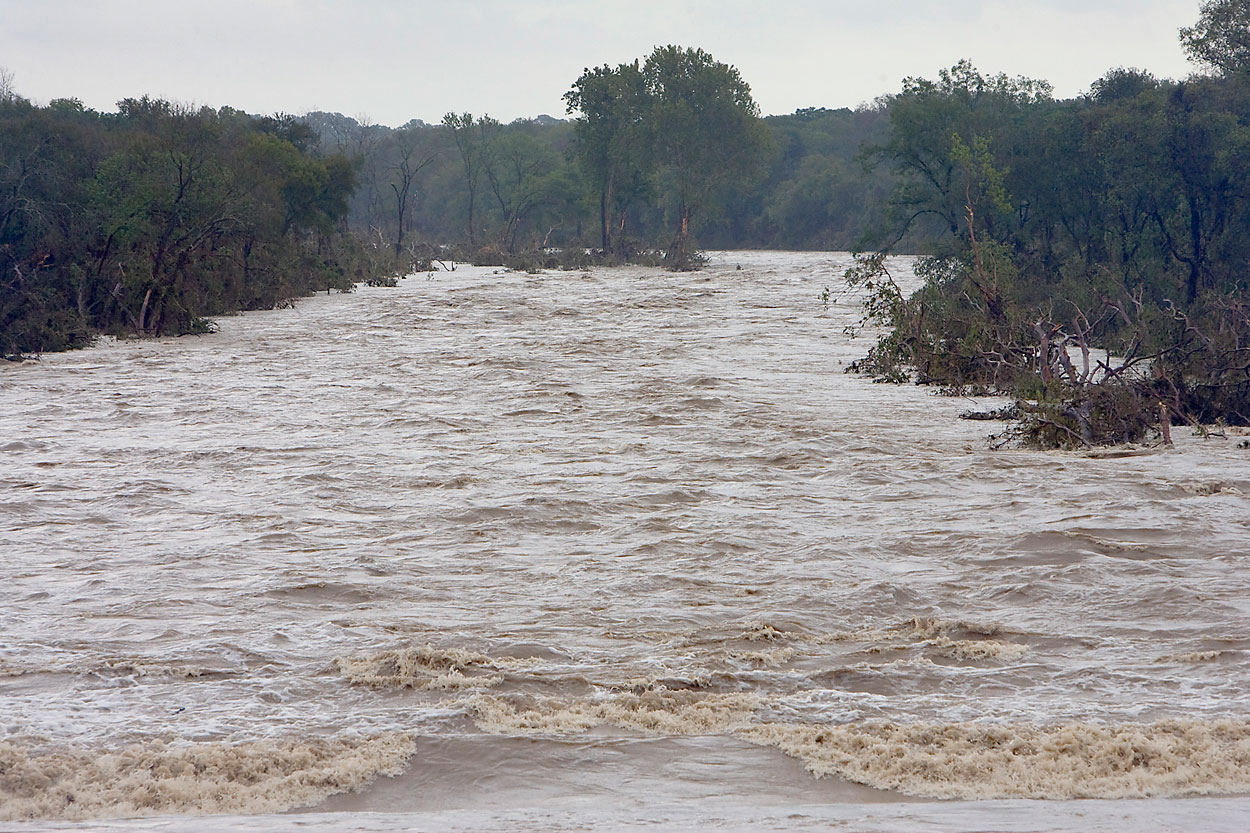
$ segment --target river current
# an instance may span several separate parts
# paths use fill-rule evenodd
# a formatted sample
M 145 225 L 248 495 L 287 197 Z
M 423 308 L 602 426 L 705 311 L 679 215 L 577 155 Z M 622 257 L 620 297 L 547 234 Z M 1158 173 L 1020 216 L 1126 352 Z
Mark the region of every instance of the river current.
M 463 265 L 382 288 L 303 299 L 292 308 L 223 318 L 213 336 L 119 342 L 0 368 L 0 820 L 17 829 L 323 830 L 614 829 L 642 824 L 709 829 L 1017 830 L 1082 829 L 1242 829 L 1250 804 L 1250 454 L 1240 433 L 1175 430 L 1176 447 L 1107 455 L 990 449 L 991 423 L 958 420 L 958 413 L 1000 403 L 934 396 L 924 387 L 881 385 L 843 371 L 871 342 L 843 332 L 859 315 L 857 299 L 839 290 L 847 255 L 731 252 L 689 275 L 637 267 L 529 274 Z M 913 281 L 905 258 L 893 264 L 901 282 Z

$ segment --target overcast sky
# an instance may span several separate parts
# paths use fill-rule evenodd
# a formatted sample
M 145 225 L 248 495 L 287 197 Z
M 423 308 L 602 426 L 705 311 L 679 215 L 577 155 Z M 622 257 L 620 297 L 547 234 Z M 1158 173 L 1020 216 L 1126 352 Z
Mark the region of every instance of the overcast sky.
M 0 0 L 0 66 L 13 73 L 16 92 L 43 104 L 56 97 L 77 97 L 95 109 L 113 111 L 118 100 L 147 94 L 199 105 L 227 105 L 253 113 L 335 111 L 395 126 L 414 118 L 437 122 L 449 110 L 487 113 L 505 121 L 544 113 L 564 117 L 562 95 L 587 66 L 621 63 L 645 56 L 657 45 L 697 46 L 741 70 L 764 114 L 788 113 L 802 107 L 852 107 L 898 89 L 903 76 L 935 77 L 938 70 L 967 57 L 982 71 L 1047 79 L 1062 98 L 1076 95 L 1112 66 L 1139 67 L 1162 77 L 1182 78 L 1192 71 L 1178 44 L 1177 29 L 1197 20 L 1199 0 L 542 0 Z

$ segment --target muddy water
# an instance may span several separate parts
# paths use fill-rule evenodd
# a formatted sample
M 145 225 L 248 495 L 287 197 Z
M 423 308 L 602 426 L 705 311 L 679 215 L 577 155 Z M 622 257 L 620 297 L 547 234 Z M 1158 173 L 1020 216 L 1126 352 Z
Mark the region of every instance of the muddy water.
M 1178 436 L 1177 450 L 1108 458 L 986 449 L 987 425 L 954 418 L 975 403 L 867 381 L 842 372 L 869 345 L 842 332 L 857 317 L 855 299 L 835 293 L 845 256 L 735 252 L 688 276 L 638 268 L 525 275 L 467 266 L 386 288 L 305 300 L 292 309 L 225 318 L 215 336 L 105 346 L 0 370 L 0 820 L 64 820 L 221 812 L 231 828 L 383 829 L 375 812 L 399 812 L 412 829 L 609 827 L 645 817 L 692 825 L 796 828 L 855 818 L 864 829 L 904 829 L 925 812 L 933 829 L 975 829 L 988 806 L 1000 830 L 1016 807 L 1029 819 L 1159 819 L 1203 817 L 1210 830 L 1250 812 L 1247 798 L 1177 799 L 1250 793 L 1250 455 L 1235 437 Z M 296 809 L 334 815 L 251 816 Z

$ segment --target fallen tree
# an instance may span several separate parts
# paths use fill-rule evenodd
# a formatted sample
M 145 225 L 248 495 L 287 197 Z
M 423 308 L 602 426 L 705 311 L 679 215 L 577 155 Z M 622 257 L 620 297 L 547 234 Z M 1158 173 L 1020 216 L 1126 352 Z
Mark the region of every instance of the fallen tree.
M 1185 310 L 1166 299 L 1158 303 L 1143 300 L 1142 292 L 1101 295 L 1086 307 L 1071 300 L 1051 298 L 1039 304 L 1025 304 L 1013 287 L 1014 274 L 1004 249 L 973 243 L 966 257 L 925 258 L 917 262 L 916 273 L 924 282 L 913 294 L 905 294 L 891 273 L 885 254 L 859 255 L 845 276 L 849 286 L 864 293 L 864 316 L 850 329 L 853 334 L 872 324 L 884 330 L 866 356 L 848 368 L 883 381 L 928 384 L 954 395 L 987 394 L 1013 397 L 1015 405 L 996 414 L 1012 421 L 997 443 L 1014 442 L 1038 448 L 1081 448 L 1150 441 L 1170 443 L 1172 423 L 1250 425 L 1250 303 L 1235 293 L 1208 293 Z

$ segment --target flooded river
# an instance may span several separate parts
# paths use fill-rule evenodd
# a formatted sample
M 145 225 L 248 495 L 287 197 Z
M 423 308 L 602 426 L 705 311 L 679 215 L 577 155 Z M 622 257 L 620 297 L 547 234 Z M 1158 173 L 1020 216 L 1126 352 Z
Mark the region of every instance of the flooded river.
M 957 420 L 960 411 L 997 403 L 936 397 L 922 387 L 877 385 L 843 370 L 870 345 L 843 332 L 859 315 L 854 298 L 837 293 L 846 255 L 722 252 L 706 271 L 680 275 L 642 268 L 522 274 L 472 266 L 222 320 L 214 336 L 114 344 L 0 368 L 0 820 L 17 829 L 153 830 L 553 830 L 636 826 L 748 829 L 978 830 L 1244 828 L 1250 785 L 1250 454 L 1239 435 L 1199 436 L 1178 428 L 1176 450 L 1110 457 L 988 449 L 989 423 Z

